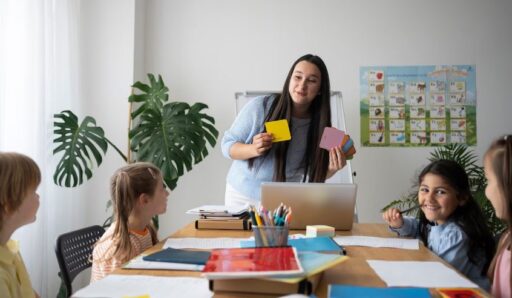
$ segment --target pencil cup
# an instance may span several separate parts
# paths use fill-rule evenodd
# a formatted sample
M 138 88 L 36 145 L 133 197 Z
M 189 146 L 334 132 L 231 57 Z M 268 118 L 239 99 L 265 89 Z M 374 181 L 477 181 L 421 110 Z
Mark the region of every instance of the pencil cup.
M 288 246 L 288 238 L 289 230 L 287 226 L 254 226 L 253 228 L 255 240 L 255 247 L 273 247 Z

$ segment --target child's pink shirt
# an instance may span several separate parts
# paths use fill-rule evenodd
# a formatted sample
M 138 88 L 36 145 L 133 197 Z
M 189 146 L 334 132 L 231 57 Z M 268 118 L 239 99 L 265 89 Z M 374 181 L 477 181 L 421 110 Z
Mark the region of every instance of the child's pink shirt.
M 511 251 L 508 249 L 503 249 L 502 253 L 498 257 L 494 273 L 494 277 L 492 287 L 492 293 L 493 297 L 501 298 L 504 297 L 511 297 L 510 279 L 511 255 Z

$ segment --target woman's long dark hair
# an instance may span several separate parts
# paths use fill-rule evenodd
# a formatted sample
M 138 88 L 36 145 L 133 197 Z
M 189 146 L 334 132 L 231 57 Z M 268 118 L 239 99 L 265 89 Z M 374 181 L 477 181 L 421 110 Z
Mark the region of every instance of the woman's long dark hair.
M 450 220 L 456 223 L 464 231 L 468 238 L 469 244 L 468 257 L 471 262 L 475 264 L 480 264 L 481 258 L 485 256 L 485 261 L 482 275 L 486 276 L 487 270 L 495 252 L 495 242 L 486 220 L 480 207 L 471 194 L 468 177 L 465 171 L 457 162 L 449 160 L 438 160 L 433 162 L 423 169 L 419 176 L 418 182 L 420 186 L 426 174 L 431 174 L 439 176 L 454 189 L 458 200 L 464 203 L 459 205 L 450 216 Z M 429 231 L 428 226 L 432 224 L 427 219 L 422 211 L 420 211 L 420 221 L 419 230 L 422 241 L 426 244 L 428 243 L 428 235 Z M 484 256 L 479 253 L 484 252 Z
M 290 69 L 284 85 L 281 94 L 274 94 L 274 100 L 265 118 L 264 122 L 285 119 L 291 124 L 293 122 L 292 117 L 293 105 L 292 98 L 289 92 L 289 85 L 294 69 L 299 62 L 306 61 L 316 65 L 321 74 L 321 84 L 319 93 L 312 102 L 309 108 L 309 113 L 311 117 L 306 143 L 306 152 L 303 160 L 304 166 L 303 182 L 316 182 L 324 182 L 327 174 L 329 158 L 328 151 L 322 149 L 317 145 L 320 143 L 321 135 L 325 127 L 331 127 L 330 92 L 330 82 L 328 72 L 325 64 L 321 58 L 315 55 L 307 54 L 296 60 Z M 289 142 L 281 142 L 271 145 L 274 152 L 274 176 L 272 180 L 282 182 L 286 181 L 286 158 L 289 145 Z M 249 160 L 249 167 L 252 168 L 255 158 Z M 266 158 L 271 149 L 266 154 L 256 158 Z

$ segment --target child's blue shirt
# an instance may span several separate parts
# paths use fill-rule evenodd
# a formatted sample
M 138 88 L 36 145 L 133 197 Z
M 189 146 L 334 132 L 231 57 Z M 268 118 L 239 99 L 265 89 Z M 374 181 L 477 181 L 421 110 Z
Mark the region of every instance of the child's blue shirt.
M 480 261 L 476 264 L 472 263 L 468 257 L 469 245 L 469 238 L 459 225 L 454 222 L 449 221 L 444 224 L 428 226 L 430 230 L 428 237 L 428 248 L 440 257 L 449 263 L 459 271 L 482 288 L 486 290 L 490 290 L 490 283 L 487 277 L 481 273 L 485 265 L 485 259 L 483 250 L 479 253 L 483 256 L 476 259 Z M 419 238 L 419 222 L 416 218 L 410 217 L 404 217 L 404 224 L 399 229 L 389 228 L 396 233 L 400 236 Z

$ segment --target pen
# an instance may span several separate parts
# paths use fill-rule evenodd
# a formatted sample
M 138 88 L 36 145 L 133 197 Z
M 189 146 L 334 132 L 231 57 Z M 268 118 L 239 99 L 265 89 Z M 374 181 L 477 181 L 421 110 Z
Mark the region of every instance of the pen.
M 263 226 L 261 220 L 260 216 L 259 216 L 258 212 L 255 212 L 255 216 L 256 222 L 259 227 L 262 227 Z
M 421 205 L 414 205 L 414 206 L 404 210 L 399 211 L 400 214 L 402 214 L 412 211 L 421 207 Z
M 284 220 L 284 224 L 288 226 L 291 220 L 292 212 L 290 207 L 289 211 Z

